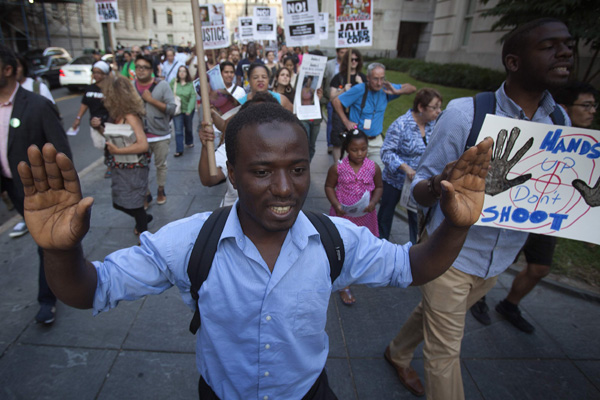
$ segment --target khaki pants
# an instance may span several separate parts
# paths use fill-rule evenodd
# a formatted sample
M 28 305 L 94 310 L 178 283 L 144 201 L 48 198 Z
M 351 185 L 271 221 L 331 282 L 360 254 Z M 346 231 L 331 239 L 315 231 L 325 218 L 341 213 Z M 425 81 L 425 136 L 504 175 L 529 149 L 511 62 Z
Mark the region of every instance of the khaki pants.
M 402 367 L 409 367 L 414 351 L 421 341 L 424 341 L 425 389 L 428 400 L 463 400 L 464 396 L 459 355 L 464 331 L 465 315 L 468 309 L 495 285 L 497 277 L 486 279 L 467 274 L 452 267 L 442 275 L 421 287 L 423 297 L 396 337 L 390 342 L 390 352 L 392 360 Z
M 384 167 L 381 160 L 380 156 L 381 148 L 383 144 L 383 139 L 381 134 L 374 138 L 375 139 L 368 140 L 368 150 L 367 157 L 378 165 L 383 172 Z
M 166 183 L 167 169 L 167 158 L 169 150 L 170 139 L 154 142 L 150 142 L 149 146 L 154 158 L 154 164 L 156 168 L 156 175 L 157 185 L 160 187 L 164 187 Z

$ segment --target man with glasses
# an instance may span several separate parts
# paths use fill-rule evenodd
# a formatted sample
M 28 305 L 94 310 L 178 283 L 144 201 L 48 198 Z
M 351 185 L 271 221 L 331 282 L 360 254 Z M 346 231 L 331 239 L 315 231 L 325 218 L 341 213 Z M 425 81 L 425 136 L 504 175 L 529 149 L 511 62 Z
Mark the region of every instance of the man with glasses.
M 144 128 L 151 151 L 154 157 L 154 162 L 156 169 L 158 190 L 157 195 L 157 204 L 161 205 L 166 202 L 165 188 L 167 172 L 167 158 L 169 149 L 170 137 L 170 127 L 169 123 L 175 112 L 176 106 L 173 94 L 166 80 L 156 82 L 152 75 L 152 58 L 144 55 L 138 55 L 136 59 L 135 69 L 137 78 L 134 82 L 134 86 L 144 101 L 145 105 L 146 115 L 143 116 Z M 147 204 L 151 202 L 152 196 L 148 194 Z
M 556 237 L 547 235 L 530 234 L 525 245 L 522 250 L 528 265 L 518 273 L 513 282 L 510 291 L 504 300 L 500 301 L 496 306 L 496 311 L 518 329 L 527 333 L 534 333 L 535 327 L 523 317 L 518 307 L 522 299 L 537 285 L 540 280 L 549 274 L 556 244 Z M 571 120 L 572 126 L 582 128 L 589 128 L 593 122 L 597 107 L 596 99 L 599 93 L 589 84 L 580 82 L 571 82 L 565 86 L 557 90 L 553 94 L 554 100 L 565 109 Z M 490 316 L 478 314 L 476 308 L 487 311 L 484 298 L 473 307 L 473 313 L 480 322 L 487 325 L 492 322 Z
M 380 152 L 383 142 L 381 135 L 383 128 L 383 119 L 388 102 L 397 98 L 401 95 L 414 93 L 416 89 L 412 84 L 391 84 L 385 80 L 385 65 L 378 63 L 371 63 L 367 69 L 367 76 L 368 82 L 356 85 L 332 100 L 333 107 L 348 130 L 357 127 L 365 132 L 369 139 L 368 158 L 377 163 L 383 170 L 383 166 L 380 156 Z M 345 115 L 344 108 L 350 108 L 349 118 Z

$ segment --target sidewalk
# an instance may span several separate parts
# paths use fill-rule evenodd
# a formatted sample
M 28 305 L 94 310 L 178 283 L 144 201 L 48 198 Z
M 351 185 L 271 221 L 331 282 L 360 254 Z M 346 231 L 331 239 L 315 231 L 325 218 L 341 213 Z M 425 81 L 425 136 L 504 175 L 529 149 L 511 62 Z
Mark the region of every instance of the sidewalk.
M 38 262 L 36 247 L 30 235 L 11 240 L 5 231 L 0 236 L 0 321 L 0 399 L 196 399 L 198 375 L 195 364 L 194 337 L 187 331 L 192 312 L 182 303 L 177 289 L 133 302 L 124 302 L 115 310 L 92 318 L 90 310 L 76 310 L 58 302 L 56 323 L 50 328 L 35 324 Z M 524 316 L 536 326 L 532 336 L 518 331 L 492 310 L 495 304 L 505 296 L 515 273 L 508 271 L 500 276 L 498 285 L 487 295 L 493 324 L 484 328 L 468 314 L 462 349 L 463 380 L 467 399 L 600 399 L 600 301 L 571 291 L 557 290 L 551 285 L 539 284 L 522 304 Z M 351 307 L 343 306 L 336 292 L 332 295 L 328 312 L 327 332 L 330 338 L 330 352 L 327 364 L 330 384 L 340 399 L 411 399 L 415 398 L 399 383 L 394 371 L 383 358 L 384 350 L 420 299 L 418 288 L 403 289 L 354 287 L 357 303 Z M 160 207 L 154 202 L 148 211 L 155 217 L 149 228 L 154 232 L 170 221 L 217 208 L 226 187 L 204 188 L 196 174 L 201 145 L 186 150 L 183 157 L 173 159 L 174 145 L 172 140 L 167 187 L 168 202 Z M 111 208 L 110 180 L 103 178 L 104 168 L 99 165 L 81 178 L 84 195 L 95 197 L 90 231 L 83 243 L 88 259 L 96 260 L 119 248 L 136 244 L 133 219 Z M 328 212 L 330 206 L 322 191 L 329 162 L 322 128 L 312 166 L 312 182 L 305 209 Z M 396 216 L 391 241 L 401 243 L 408 241 L 408 225 Z M 413 365 L 423 378 L 422 351 L 420 346 Z M 151 191 L 156 194 L 155 172 L 151 171 Z

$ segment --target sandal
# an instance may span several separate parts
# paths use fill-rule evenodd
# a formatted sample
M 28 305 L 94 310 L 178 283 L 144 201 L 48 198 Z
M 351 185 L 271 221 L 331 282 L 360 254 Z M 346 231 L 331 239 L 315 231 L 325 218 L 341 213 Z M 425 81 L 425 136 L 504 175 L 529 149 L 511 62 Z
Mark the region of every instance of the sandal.
M 174 157 L 179 157 L 183 155 L 183 152 L 176 152 L 175 154 L 174 152 Z
M 104 175 L 105 180 L 107 178 L 111 178 L 112 173 L 111 169 L 107 169 Z
M 186 144 L 185 146 L 188 148 L 193 148 L 194 147 L 194 143 L 190 144 Z
M 349 287 L 347 287 L 339 291 L 341 300 L 344 304 L 349 306 L 353 305 L 356 301 L 355 297 L 353 295 Z

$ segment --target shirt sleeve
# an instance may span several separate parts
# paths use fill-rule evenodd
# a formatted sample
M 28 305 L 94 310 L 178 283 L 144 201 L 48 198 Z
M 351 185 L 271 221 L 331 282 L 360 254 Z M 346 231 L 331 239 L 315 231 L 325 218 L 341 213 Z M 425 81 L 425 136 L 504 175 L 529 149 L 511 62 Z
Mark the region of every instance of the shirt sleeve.
M 354 86 L 348 91 L 343 93 L 338 97 L 343 106 L 347 108 L 349 107 L 360 99 L 361 99 L 365 91 L 364 86 L 366 84 L 359 84 Z
M 332 290 L 339 290 L 351 284 L 364 284 L 368 286 L 384 286 L 407 287 L 412 281 L 409 253 L 411 242 L 404 245 L 394 244 L 386 240 L 382 240 L 376 237 L 365 227 L 358 227 L 346 219 L 335 217 L 330 217 L 337 227 L 344 244 L 345 252 L 345 261 L 340 275 L 333 284 Z
M 401 157 L 397 150 L 401 148 L 401 142 L 406 133 L 405 130 L 405 126 L 403 122 L 404 116 L 402 116 L 392 123 L 388 129 L 384 142 L 381 149 L 381 159 L 384 165 L 385 165 L 393 171 L 397 170 L 405 162 Z

